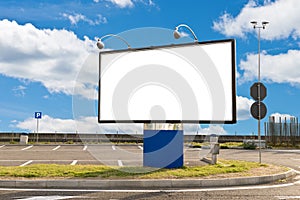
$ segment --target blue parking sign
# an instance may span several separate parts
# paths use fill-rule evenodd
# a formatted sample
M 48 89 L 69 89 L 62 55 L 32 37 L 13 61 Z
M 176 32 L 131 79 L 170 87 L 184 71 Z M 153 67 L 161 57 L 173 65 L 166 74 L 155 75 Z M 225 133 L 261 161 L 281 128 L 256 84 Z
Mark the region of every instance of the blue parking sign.
M 41 119 L 42 117 L 42 112 L 35 112 L 35 118 L 37 119 Z

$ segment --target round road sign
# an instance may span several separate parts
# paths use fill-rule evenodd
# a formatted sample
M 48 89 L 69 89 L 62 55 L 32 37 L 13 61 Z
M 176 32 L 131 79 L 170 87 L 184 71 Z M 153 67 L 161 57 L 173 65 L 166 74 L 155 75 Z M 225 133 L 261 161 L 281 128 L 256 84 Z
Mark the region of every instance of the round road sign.
M 267 90 L 264 84 L 260 82 L 257 82 L 253 84 L 250 89 L 250 94 L 253 99 L 257 101 L 259 100 L 259 90 L 260 92 L 260 101 L 262 101 L 267 95 Z
M 251 107 L 250 112 L 251 110 L 251 115 L 256 119 L 258 119 L 256 120 L 262 119 L 266 116 L 267 110 L 266 105 L 262 102 L 260 102 L 260 118 L 259 115 L 259 106 L 258 102 L 254 102 Z

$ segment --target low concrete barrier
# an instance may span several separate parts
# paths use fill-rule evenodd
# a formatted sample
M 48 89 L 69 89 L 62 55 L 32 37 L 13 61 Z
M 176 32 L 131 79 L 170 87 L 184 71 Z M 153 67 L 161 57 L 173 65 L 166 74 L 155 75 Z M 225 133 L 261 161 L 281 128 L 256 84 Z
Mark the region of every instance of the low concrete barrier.
M 248 177 L 229 178 L 215 179 L 149 179 L 132 179 L 110 180 L 81 179 L 73 179 L 51 180 L 0 180 L 0 188 L 48 188 L 71 189 L 136 189 L 159 189 L 190 188 L 198 188 L 221 187 L 237 186 L 250 185 L 255 185 L 271 183 L 275 182 L 279 180 L 286 179 L 295 176 L 296 172 L 294 170 L 290 170 L 284 173 L 266 176 Z
M 28 142 L 45 142 L 54 143 L 58 142 L 69 143 L 78 143 L 82 142 L 89 143 L 94 143 L 117 142 L 128 142 L 143 143 L 143 135 L 134 134 L 128 135 L 130 134 L 107 134 L 85 133 L 37 133 L 39 134 L 33 133 L 28 133 Z M 219 143 L 230 142 L 242 142 L 245 140 L 254 140 L 258 138 L 254 136 L 238 135 L 219 135 Z M 4 142 L 19 143 L 20 139 L 22 133 L 10 133 L 2 132 L 0 135 L 0 142 Z M 207 141 L 207 135 L 184 135 L 184 142 L 200 142 Z M 263 135 L 262 137 L 263 141 L 264 139 Z

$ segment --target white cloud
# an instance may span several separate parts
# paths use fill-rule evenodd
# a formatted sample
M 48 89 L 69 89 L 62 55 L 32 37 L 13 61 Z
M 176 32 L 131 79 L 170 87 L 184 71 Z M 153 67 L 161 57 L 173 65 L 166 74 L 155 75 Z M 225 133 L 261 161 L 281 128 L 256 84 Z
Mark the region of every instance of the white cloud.
M 143 134 L 143 124 L 99 124 L 96 117 L 92 116 L 82 117 L 78 119 L 66 119 L 54 118 L 44 114 L 42 118 L 39 122 L 39 132 L 44 133 L 52 133 L 56 132 L 75 133 L 75 132 L 82 133 L 102 133 L 108 134 L 123 133 L 135 135 L 136 134 Z M 222 125 L 211 125 L 206 128 L 202 128 L 197 124 L 184 124 L 184 134 L 190 134 L 195 135 L 198 130 L 198 134 L 227 134 Z M 11 126 L 19 129 L 28 131 L 32 132 L 36 132 L 36 119 L 32 118 L 29 118 L 21 122 L 14 120 Z
M 97 61 L 87 61 L 88 56 L 94 54 L 98 51 L 95 46 L 95 42 L 86 37 L 82 41 L 72 32 L 66 30 L 48 29 L 38 29 L 31 24 L 19 25 L 16 21 L 0 20 L 0 27 L 1 32 L 0 37 L 0 73 L 6 76 L 16 78 L 30 82 L 40 82 L 47 88 L 50 93 L 64 93 L 68 95 L 78 94 L 90 98 L 94 99 L 95 88 L 97 85 Z M 84 79 L 76 80 L 77 74 L 87 68 L 93 70 L 87 73 L 91 76 Z M 79 93 L 74 93 L 74 87 L 75 83 L 79 87 L 75 92 Z M 84 67 L 84 65 L 92 65 L 92 67 Z M 83 82 L 78 83 L 79 80 Z
M 246 98 L 247 97 L 237 96 L 237 119 L 240 120 L 246 120 L 250 118 L 251 117 L 250 112 L 250 108 L 251 106 L 254 102 L 254 100 Z
M 117 7 L 124 8 L 131 8 L 135 6 L 135 4 L 140 3 L 146 6 L 150 6 L 152 7 L 157 5 L 151 0 L 105 0 L 107 1 L 117 6 Z M 98 3 L 100 1 L 98 0 L 94 0 L 94 2 Z
M 72 25 L 76 25 L 79 21 L 83 20 L 84 21 L 86 17 L 84 15 L 80 14 L 74 14 L 74 15 L 63 13 L 62 16 L 69 19 Z
M 220 134 L 226 134 L 226 130 L 224 129 L 222 125 L 209 125 L 208 127 L 204 128 L 199 124 L 184 124 L 183 126 L 184 134 L 187 135 L 201 135 Z
M 259 22 L 264 21 L 269 21 L 270 23 L 266 31 L 262 31 L 261 36 L 262 38 L 270 40 L 275 39 L 280 39 L 287 38 L 291 36 L 295 38 L 295 39 L 300 37 L 300 11 L 300 0 L 277 0 L 274 2 L 268 1 L 264 1 L 264 5 L 257 5 L 254 0 L 250 0 L 242 9 L 239 14 L 235 17 L 228 13 L 223 14 L 219 19 L 213 23 L 213 29 L 220 32 L 225 35 L 228 36 L 245 37 L 246 33 L 255 31 L 249 22 L 255 20 Z
M 99 14 L 95 20 L 90 19 L 86 17 L 86 16 L 79 13 L 72 14 L 62 13 L 62 16 L 68 19 L 72 25 L 77 25 L 77 23 L 81 21 L 86 22 L 90 25 L 96 25 L 103 24 L 107 23 L 107 19 L 101 15 Z
M 119 132 L 119 133 L 136 134 L 142 134 L 142 124 L 117 124 L 119 125 L 111 124 L 112 125 L 106 124 L 102 125 L 98 124 L 97 117 L 92 116 L 82 117 L 78 119 L 66 119 L 54 118 L 44 114 L 42 118 L 39 122 L 39 132 L 48 133 L 62 132 L 67 133 L 76 133 L 74 132 L 83 133 L 98 133 L 113 134 Z M 29 118 L 23 121 L 13 121 L 11 126 L 20 129 L 32 132 L 36 132 L 36 119 L 32 118 Z
M 39 122 L 39 132 L 53 132 L 53 133 L 57 131 L 58 132 L 74 132 L 76 131 L 75 124 L 74 120 L 68 119 L 56 119 L 51 117 L 47 115 L 43 115 L 43 117 Z M 26 130 L 33 132 L 36 132 L 36 119 L 32 118 L 28 118 L 22 122 L 14 122 L 15 124 L 14 126 L 21 129 Z
M 28 88 L 24 87 L 26 86 L 20 85 L 16 87 L 15 87 L 11 90 L 13 90 L 15 96 L 18 97 L 24 97 L 26 93 L 25 94 L 25 90 Z
M 225 131 L 223 126 L 221 125 L 211 125 L 207 128 L 200 129 L 199 133 L 202 134 L 206 135 L 209 134 L 218 134 L 216 135 L 226 134 L 226 131 Z
M 155 6 L 156 5 L 152 0 L 148 0 L 150 1 L 148 2 L 150 6 Z
M 121 8 L 132 7 L 134 6 L 133 2 L 130 0 L 107 0 Z
M 281 117 L 281 122 L 284 122 L 286 118 L 287 121 L 290 121 L 291 118 L 295 118 L 295 116 L 288 114 L 274 113 L 269 116 L 274 117 L 275 122 L 279 122 Z
M 265 51 L 261 53 L 261 78 L 271 82 L 282 83 L 289 83 L 293 85 L 297 85 L 300 84 L 300 73 L 299 69 L 300 63 L 300 50 L 289 50 L 289 52 L 276 55 L 268 55 Z M 239 66 L 242 71 L 243 69 L 243 76 L 242 74 L 238 82 L 242 83 L 256 79 L 257 75 L 257 54 L 251 53 L 247 55 L 245 60 L 241 60 Z

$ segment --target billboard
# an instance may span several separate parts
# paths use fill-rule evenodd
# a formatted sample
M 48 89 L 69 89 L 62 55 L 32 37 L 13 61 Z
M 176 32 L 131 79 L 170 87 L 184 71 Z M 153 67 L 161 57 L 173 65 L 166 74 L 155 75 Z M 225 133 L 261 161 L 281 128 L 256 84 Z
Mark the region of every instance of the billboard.
M 103 51 L 99 53 L 99 88 L 98 111 L 98 122 L 101 123 L 236 123 L 236 93 L 235 40 L 229 39 L 227 40 L 222 40 L 173 45 L 144 48 L 121 50 L 115 50 Z

